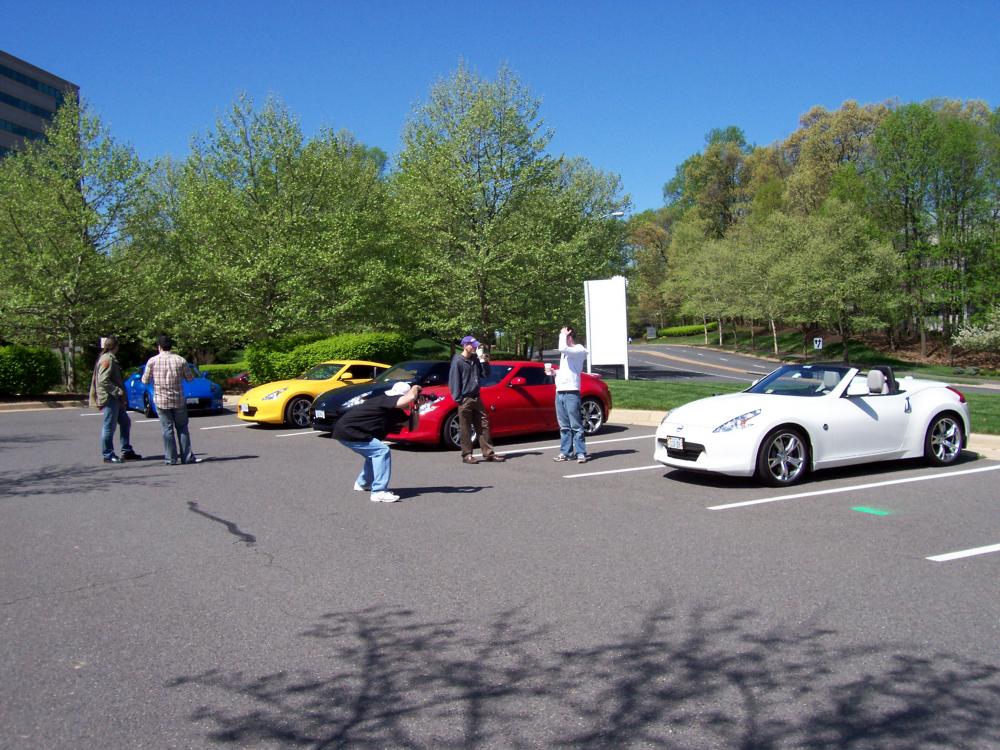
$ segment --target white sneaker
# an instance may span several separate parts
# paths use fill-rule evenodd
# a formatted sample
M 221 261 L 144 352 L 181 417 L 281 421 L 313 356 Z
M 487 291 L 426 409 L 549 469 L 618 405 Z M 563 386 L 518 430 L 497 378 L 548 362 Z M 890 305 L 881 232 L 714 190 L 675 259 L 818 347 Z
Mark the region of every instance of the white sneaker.
M 371 494 L 370 498 L 372 502 L 381 502 L 388 503 L 397 502 L 401 497 L 388 491 L 379 491 Z
M 589 461 L 590 458 L 589 455 L 583 454 L 578 454 L 577 459 L 577 464 L 583 464 Z
M 371 487 L 370 486 L 356 481 L 353 488 L 356 491 L 370 491 Z

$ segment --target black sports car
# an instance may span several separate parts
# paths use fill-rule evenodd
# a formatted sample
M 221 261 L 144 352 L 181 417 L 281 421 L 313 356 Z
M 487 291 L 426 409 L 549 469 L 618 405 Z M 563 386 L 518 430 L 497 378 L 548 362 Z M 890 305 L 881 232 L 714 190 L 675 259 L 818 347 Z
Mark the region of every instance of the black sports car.
M 370 383 L 348 386 L 325 392 L 315 399 L 310 410 L 310 421 L 314 429 L 332 432 L 337 420 L 348 408 L 372 396 L 383 393 L 391 388 L 397 382 L 404 381 L 412 385 L 417 384 L 424 387 L 436 385 L 447 386 L 450 366 L 450 361 L 413 360 L 400 363 L 387 370 Z

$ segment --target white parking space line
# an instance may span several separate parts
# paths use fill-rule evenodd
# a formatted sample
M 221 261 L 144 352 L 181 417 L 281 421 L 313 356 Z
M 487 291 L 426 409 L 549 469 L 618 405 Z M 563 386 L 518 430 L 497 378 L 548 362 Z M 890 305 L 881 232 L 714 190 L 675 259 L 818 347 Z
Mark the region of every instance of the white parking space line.
M 103 412 L 98 412 L 94 413 L 81 413 L 80 416 L 99 416 L 103 414 Z M 27 411 L 38 411 L 36 410 L 24 410 Z
M 198 428 L 201 430 L 213 430 L 220 429 L 239 428 L 248 427 L 252 425 L 245 423 L 239 423 L 237 424 L 231 424 L 215 426 L 204 427 Z
M 971 469 L 879 482 L 800 493 L 791 494 L 773 497 L 714 506 L 709 506 L 707 510 L 725 510 L 801 498 L 842 493 L 916 482 L 949 478 L 996 470 L 1000 470 L 1000 463 L 989 466 Z
M 563 478 L 572 479 L 594 476 L 614 474 L 624 473 L 654 469 L 662 469 L 665 471 L 669 468 L 661 464 L 656 465 L 610 470 L 563 475 Z
M 301 431 L 290 433 L 284 433 L 273 436 L 279 438 L 286 437 L 291 437 L 307 435 L 319 434 L 324 431 L 316 430 L 309 430 L 307 431 Z
M 925 559 L 937 562 L 943 562 L 991 553 L 1000 552 L 1000 544 L 996 544 L 959 551 L 931 556 Z

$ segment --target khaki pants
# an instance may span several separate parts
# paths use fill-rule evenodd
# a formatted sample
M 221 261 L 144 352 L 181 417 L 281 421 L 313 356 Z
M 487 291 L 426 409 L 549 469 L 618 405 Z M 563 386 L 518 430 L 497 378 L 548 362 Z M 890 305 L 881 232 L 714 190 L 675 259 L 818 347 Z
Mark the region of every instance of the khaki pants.
M 472 438 L 472 431 L 474 428 L 478 435 L 479 445 L 484 457 L 490 457 L 494 452 L 490 428 L 490 421 L 480 397 L 466 398 L 459 404 L 458 410 L 460 434 L 461 451 L 463 458 L 473 453 Z

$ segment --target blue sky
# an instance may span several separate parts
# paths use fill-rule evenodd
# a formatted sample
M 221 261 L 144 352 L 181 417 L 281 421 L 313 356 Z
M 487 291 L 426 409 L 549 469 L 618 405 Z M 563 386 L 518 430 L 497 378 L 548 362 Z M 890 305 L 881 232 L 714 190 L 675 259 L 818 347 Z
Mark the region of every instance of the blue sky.
M 206 132 L 243 90 L 260 103 L 271 93 L 281 97 L 309 135 L 323 126 L 349 130 L 361 141 L 395 155 L 403 123 L 413 106 L 425 100 L 432 83 L 453 73 L 461 59 L 487 79 L 505 62 L 542 101 L 541 115 L 555 132 L 551 152 L 586 158 L 600 169 L 619 174 L 636 211 L 662 206 L 662 187 L 683 160 L 703 147 L 705 134 L 712 128 L 739 125 L 753 144 L 769 144 L 795 131 L 800 116 L 815 104 L 836 110 L 843 102 L 920 101 L 935 97 L 985 100 L 993 109 L 1000 105 L 1000 2 L 878 2 L 614 2 L 609 0 L 468 2 L 338 2 L 143 2 L 45 0 L 8 3 L 0 16 L 0 49 L 81 85 L 83 97 L 119 140 L 133 145 L 142 157 L 185 156 L 191 136 Z

